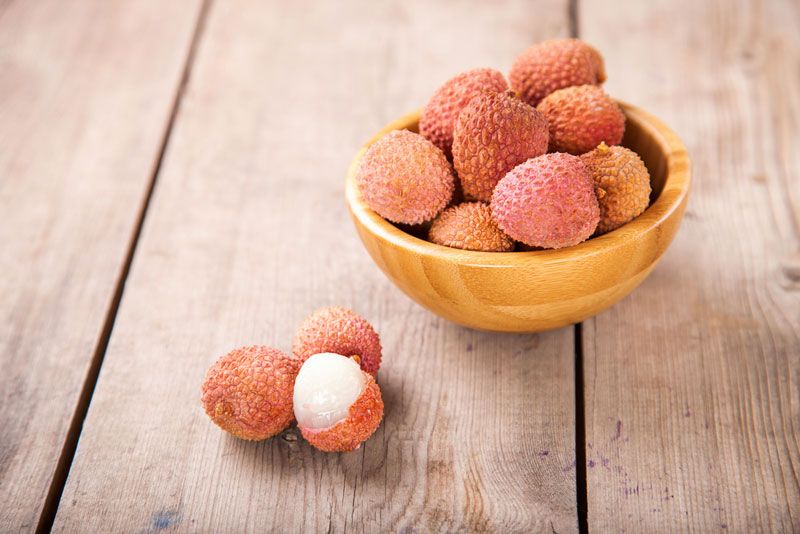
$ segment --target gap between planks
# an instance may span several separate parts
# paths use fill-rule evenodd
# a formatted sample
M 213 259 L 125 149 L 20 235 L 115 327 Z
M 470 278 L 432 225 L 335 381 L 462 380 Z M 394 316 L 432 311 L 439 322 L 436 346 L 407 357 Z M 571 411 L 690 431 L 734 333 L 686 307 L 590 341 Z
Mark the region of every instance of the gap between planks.
M 588 533 L 588 488 L 586 458 L 586 435 L 585 412 L 584 377 L 583 360 L 583 332 L 582 323 L 576 323 L 574 327 L 574 341 L 575 361 L 574 365 L 575 419 L 575 442 L 577 523 L 579 533 Z M 568 0 L 568 17 L 570 37 L 578 38 L 580 33 L 579 6 L 579 0 Z
M 158 154 L 151 172 L 148 187 L 137 216 L 119 277 L 116 282 L 113 295 L 76 407 L 71 420 L 63 447 L 59 457 L 36 529 L 37 534 L 42 534 L 51 531 L 74 456 L 81 431 L 98 378 L 119 308 L 127 279 L 150 204 L 182 99 L 191 76 L 192 66 L 208 15 L 213 0 L 203 0 L 189 45 L 180 80 L 171 105 L 169 117 L 159 147 Z
M 575 384 L 574 388 L 575 396 L 575 441 L 576 483 L 577 516 L 579 533 L 588 533 L 588 489 L 586 457 L 585 397 L 584 390 L 583 361 L 583 333 L 582 322 L 574 325 L 574 339 L 575 361 L 574 376 Z

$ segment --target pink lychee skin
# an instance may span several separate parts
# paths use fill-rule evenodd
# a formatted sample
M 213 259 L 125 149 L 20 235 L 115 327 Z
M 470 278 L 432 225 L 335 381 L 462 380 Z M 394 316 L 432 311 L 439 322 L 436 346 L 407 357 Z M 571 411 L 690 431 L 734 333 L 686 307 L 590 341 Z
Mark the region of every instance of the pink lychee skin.
M 419 125 L 420 134 L 431 141 L 443 151 L 447 157 L 451 157 L 451 149 L 453 141 L 453 133 L 456 121 L 463 108 L 474 98 L 485 92 L 501 92 L 508 89 L 508 85 L 502 73 L 494 69 L 488 68 L 477 68 L 462 73 L 449 80 L 438 88 L 420 114 Z
M 597 50 L 579 39 L 554 39 L 535 44 L 521 54 L 515 61 L 509 74 L 511 87 L 522 99 L 535 106 L 545 97 L 554 91 L 563 88 L 578 85 L 604 83 L 606 76 L 603 59 Z
M 453 145 L 453 159 L 464 193 L 471 198 L 488 202 L 496 184 L 505 174 L 518 164 L 547 152 L 549 139 L 549 125 L 544 115 L 509 92 L 485 94 L 475 98 L 465 107 L 456 122 Z
M 454 190 L 455 178 L 453 169 L 443 152 L 432 143 L 420 135 L 407 130 L 394 130 L 377 141 L 368 148 L 361 160 L 356 175 L 356 181 L 363 198 L 369 207 L 382 217 L 392 222 L 407 224 L 418 224 L 431 220 L 443 210 L 451 200 Z
M 292 392 L 295 380 L 302 362 L 297 358 L 267 346 L 249 346 L 233 350 L 221 358 L 209 368 L 202 387 L 202 404 L 210 419 L 224 430 L 239 438 L 247 440 L 262 440 L 275 435 L 285 429 L 294 419 Z
M 514 239 L 530 246 L 556 249 L 575 245 L 587 239 L 594 233 L 600 219 L 600 210 L 591 175 L 578 156 L 561 153 L 552 153 L 528 160 L 511 170 L 498 184 L 493 193 L 491 205 L 493 215 L 501 229 Z
M 599 87 L 592 85 L 570 87 L 553 92 L 541 101 L 537 109 L 547 117 L 550 133 L 550 152 L 566 152 L 577 155 L 593 150 L 603 141 L 609 146 L 619 144 L 623 138 L 625 127 L 625 116 L 618 104 Z
M 304 320 L 294 338 L 292 349 L 293 354 L 303 362 L 313 355 L 328 352 L 350 356 L 356 356 L 362 369 L 375 377 L 380 366 L 382 353 L 379 335 L 368 321 L 353 310 L 337 306 L 316 310 Z

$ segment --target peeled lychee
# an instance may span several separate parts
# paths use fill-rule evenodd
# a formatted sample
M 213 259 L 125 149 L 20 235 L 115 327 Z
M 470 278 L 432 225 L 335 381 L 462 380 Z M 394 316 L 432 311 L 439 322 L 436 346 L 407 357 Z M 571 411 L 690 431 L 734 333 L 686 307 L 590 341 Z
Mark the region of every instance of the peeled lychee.
M 600 219 L 596 232 L 600 234 L 616 229 L 638 216 L 648 207 L 651 188 L 649 171 L 636 153 L 627 148 L 620 146 L 609 147 L 602 142 L 597 148 L 580 156 L 593 178 L 600 208 Z
M 367 320 L 352 310 L 341 307 L 330 307 L 317 310 L 304 320 L 294 338 L 292 352 L 303 361 L 315 354 L 329 352 L 354 357 L 359 361 L 362 369 L 374 376 L 380 367 L 381 359 L 381 346 L 378 334 Z
M 449 80 L 438 88 L 420 114 L 419 125 L 420 134 L 431 141 L 437 146 L 449 157 L 451 153 L 451 146 L 453 142 L 453 132 L 456 120 L 462 109 L 475 97 L 485 92 L 501 92 L 507 90 L 508 86 L 503 74 L 496 70 L 488 68 L 477 68 L 462 73 Z
M 429 232 L 429 241 L 445 246 L 467 250 L 497 252 L 505 252 L 514 250 L 514 241 L 502 231 L 492 217 L 489 205 L 482 202 L 467 202 L 447 209 L 435 219 Z
M 213 422 L 227 432 L 239 438 L 249 440 L 262 440 L 275 435 L 288 427 L 293 420 L 292 393 L 294 381 L 301 364 L 300 360 L 273 348 L 262 346 L 251 346 L 234 350 L 221 358 L 208 370 L 202 389 L 202 403 L 206 412 Z
M 454 131 L 453 152 L 453 161 L 466 197 L 488 202 L 497 183 L 505 174 L 518 164 L 547 152 L 549 135 L 547 121 L 540 112 L 514 96 L 513 92 L 502 92 L 482 95 L 473 99 L 459 115 Z
M 516 167 L 499 182 L 493 194 L 491 205 L 492 213 L 500 228 L 512 238 L 532 247 L 559 248 L 575 245 L 591 236 L 598 224 L 600 211 L 591 175 L 579 157 L 555 152 L 532 159 Z
M 296 379 L 294 389 L 294 411 L 301 434 L 312 446 L 324 451 L 351 451 L 356 449 L 374 433 L 382 421 L 384 407 L 379 387 L 371 375 L 363 371 L 353 359 L 335 353 L 322 353 L 311 356 L 304 362 Z
M 509 74 L 510 86 L 524 100 L 535 107 L 545 96 L 559 89 L 576 85 L 599 84 L 605 81 L 606 76 L 602 57 L 596 49 L 578 39 L 561 39 L 541 42 L 529 48 L 516 59 Z
M 537 107 L 547 118 L 550 130 L 550 150 L 578 155 L 593 149 L 603 142 L 609 145 L 620 144 L 624 133 L 625 117 L 618 104 L 599 87 L 591 85 L 583 85 L 558 90 L 546 97 Z
M 370 208 L 384 218 L 396 223 L 417 224 L 432 219 L 445 208 L 453 195 L 454 177 L 452 168 L 443 152 L 421 135 L 405 130 L 394 130 L 370 146 L 361 160 L 356 177 L 361 194 Z

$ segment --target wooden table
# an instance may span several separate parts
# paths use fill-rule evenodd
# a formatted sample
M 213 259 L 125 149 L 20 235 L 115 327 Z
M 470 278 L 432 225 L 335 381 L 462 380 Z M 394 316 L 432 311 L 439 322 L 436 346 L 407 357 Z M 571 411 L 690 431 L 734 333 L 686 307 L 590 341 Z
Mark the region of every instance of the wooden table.
M 250 0 L 1 0 L 0 19 L 0 531 L 219 532 L 649 531 L 800 531 L 800 4 L 796 1 L 661 0 L 657 2 L 581 0 L 474 2 L 387 1 L 291 2 Z M 537 40 L 577 34 L 604 51 L 610 93 L 659 115 L 683 137 L 694 161 L 694 191 L 679 236 L 649 279 L 625 301 L 579 326 L 536 335 L 504 335 L 475 332 L 447 323 L 407 300 L 372 264 L 351 227 L 343 197 L 343 176 L 357 146 L 386 122 L 423 104 L 440 82 L 469 67 L 494 66 L 506 71 L 517 53 Z M 260 444 L 237 441 L 210 424 L 199 405 L 199 387 L 208 364 L 230 348 L 251 342 L 289 348 L 295 327 L 310 310 L 331 303 L 353 307 L 373 321 L 382 336 L 386 360 L 379 377 L 387 407 L 384 425 L 357 453 L 337 455 L 314 451 L 292 430 Z

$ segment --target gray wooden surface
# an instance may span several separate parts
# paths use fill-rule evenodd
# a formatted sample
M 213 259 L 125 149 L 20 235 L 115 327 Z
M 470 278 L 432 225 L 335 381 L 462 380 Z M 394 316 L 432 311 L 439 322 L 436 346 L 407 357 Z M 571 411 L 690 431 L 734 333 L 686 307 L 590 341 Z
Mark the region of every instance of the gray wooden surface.
M 664 2 L 658 8 L 633 1 L 619 4 L 611 13 L 604 2 L 580 1 L 580 33 L 604 51 L 610 74 L 607 88 L 611 93 L 656 112 L 682 136 L 694 161 L 694 189 L 681 231 L 660 265 L 638 291 L 607 312 L 586 322 L 583 329 L 589 530 L 616 530 L 621 524 L 632 530 L 760 531 L 787 532 L 800 530 L 800 255 L 800 154 L 800 3 L 788 1 L 759 2 L 697 1 Z M 608 34 L 609 24 L 626 28 L 625 40 Z M 629 46 L 628 41 L 649 43 L 646 47 Z
M 120 532 L 331 531 L 511 531 L 800 531 L 800 179 L 800 33 L 800 7 L 795 1 L 559 1 L 286 3 L 238 0 L 74 2 L 0 1 L 0 381 L 0 531 Z M 475 332 L 447 323 L 413 304 L 381 275 L 359 243 L 343 203 L 343 176 L 356 149 L 383 124 L 423 104 L 441 81 L 466 68 L 490 65 L 506 72 L 517 53 L 535 41 L 577 33 L 604 52 L 610 93 L 660 116 L 684 138 L 694 162 L 694 189 L 682 230 L 657 269 L 629 298 L 580 326 L 537 335 L 503 335 Z M 206 366 L 233 346 L 258 342 L 289 350 L 294 329 L 309 311 L 328 304 L 348 305 L 370 318 L 382 336 L 385 363 L 379 374 L 387 415 L 378 433 L 357 452 L 339 455 L 316 452 L 292 429 L 267 442 L 248 443 L 226 436 L 206 419 L 198 399 Z
M 191 0 L 169 3 L 84 1 L 72 2 L 44 1 L 0 1 L 0 531 L 34 530 L 42 517 L 49 521 L 63 485 L 80 428 L 78 413 L 85 409 L 112 321 L 130 249 L 162 145 L 197 18 L 199 3 Z M 146 29 L 148 39 L 139 38 Z

